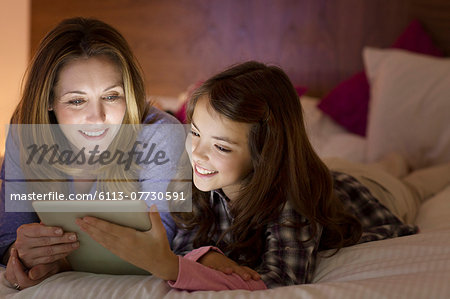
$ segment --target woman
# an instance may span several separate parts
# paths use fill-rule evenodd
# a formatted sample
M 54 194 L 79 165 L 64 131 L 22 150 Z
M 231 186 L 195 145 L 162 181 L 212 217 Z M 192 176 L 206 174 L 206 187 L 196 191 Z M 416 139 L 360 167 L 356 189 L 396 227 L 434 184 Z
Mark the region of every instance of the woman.
M 3 264 L 7 264 L 6 278 L 17 290 L 37 284 L 46 278 L 69 267 L 64 258 L 79 246 L 75 232 L 64 232 L 60 227 L 49 227 L 39 223 L 36 214 L 31 212 L 29 203 L 11 201 L 12 194 L 40 194 L 59 191 L 66 196 L 101 192 L 121 192 L 122 196 L 138 190 L 152 191 L 156 189 L 165 191 L 174 169 L 174 164 L 155 163 L 163 161 L 177 161 L 182 151 L 185 137 L 183 130 L 172 130 L 170 125 L 180 126 L 176 119 L 148 105 L 141 70 L 126 41 L 119 32 L 107 24 L 95 19 L 75 18 L 64 20 L 43 38 L 29 68 L 22 97 L 12 117 L 2 169 L 2 180 L 0 230 L 0 252 Z M 169 240 L 173 237 L 174 225 L 171 216 L 167 213 L 162 215 Z M 138 163 L 153 152 L 160 155 L 149 160 L 154 163 Z M 140 127 L 140 123 L 158 125 L 158 130 L 151 130 Z M 114 158 L 105 163 L 105 157 L 111 156 L 111 150 Z M 125 153 L 133 153 L 130 159 L 123 158 Z M 175 143 L 180 139 L 180 147 Z M 168 139 L 168 133 L 174 136 Z M 149 139 L 152 146 L 146 144 Z

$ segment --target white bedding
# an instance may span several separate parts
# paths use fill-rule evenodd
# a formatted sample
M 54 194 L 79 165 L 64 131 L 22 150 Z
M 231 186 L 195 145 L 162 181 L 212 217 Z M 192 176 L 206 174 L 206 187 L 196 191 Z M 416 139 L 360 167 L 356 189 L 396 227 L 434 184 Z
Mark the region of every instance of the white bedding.
M 362 244 L 342 249 L 337 255 L 329 258 L 320 258 L 313 284 L 284 287 L 270 290 L 250 292 L 246 291 L 196 292 L 192 293 L 170 289 L 164 281 L 151 276 L 121 276 L 101 275 L 77 272 L 67 272 L 58 274 L 49 278 L 37 286 L 20 291 L 12 289 L 4 277 L 4 269 L 0 269 L 0 298 L 151 298 L 295 298 L 421 298 L 450 298 L 450 186 L 423 204 L 419 211 L 416 222 L 421 230 L 419 234 L 410 236 Z M 312 141 L 313 145 L 322 157 L 337 156 L 364 163 L 365 139 L 352 134 L 347 133 L 318 111 L 315 107 L 316 101 L 304 97 L 302 101 L 306 113 L 305 117 L 308 131 L 313 135 Z
M 109 298 L 227 298 L 241 296 L 248 298 L 291 298 L 295 297 L 312 298 L 450 298 L 450 226 L 439 229 L 430 229 L 416 235 L 362 244 L 342 249 L 336 256 L 320 260 L 313 284 L 284 287 L 272 290 L 251 292 L 246 291 L 198 292 L 192 293 L 170 289 L 165 282 L 154 277 L 101 275 L 77 272 L 68 272 L 57 274 L 37 286 L 20 291 L 9 288 L 2 274 L 0 280 L 0 298 Z M 446 196 L 450 200 L 450 189 L 446 189 Z

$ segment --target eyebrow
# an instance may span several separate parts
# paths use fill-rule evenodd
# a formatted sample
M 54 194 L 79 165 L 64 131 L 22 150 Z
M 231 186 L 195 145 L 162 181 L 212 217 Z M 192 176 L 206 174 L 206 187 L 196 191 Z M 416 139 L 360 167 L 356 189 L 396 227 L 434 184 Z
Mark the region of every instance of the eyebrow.
M 68 94 L 80 94 L 82 95 L 87 94 L 85 92 L 76 90 L 74 91 L 69 91 L 63 94 L 62 96 L 64 96 Z M 119 87 L 123 88 L 123 85 L 119 83 L 106 88 L 102 91 L 105 92 L 117 87 Z
M 218 140 L 226 142 L 230 144 L 237 145 L 238 143 L 233 141 L 226 137 L 212 136 L 212 138 Z M 200 131 L 193 121 L 192 120 L 192 124 L 200 133 Z

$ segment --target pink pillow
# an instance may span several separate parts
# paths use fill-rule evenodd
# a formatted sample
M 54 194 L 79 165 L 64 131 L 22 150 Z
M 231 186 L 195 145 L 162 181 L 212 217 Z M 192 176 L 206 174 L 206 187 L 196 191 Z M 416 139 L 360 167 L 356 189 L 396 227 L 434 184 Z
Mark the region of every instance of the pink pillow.
M 318 106 L 321 110 L 350 132 L 363 136 L 367 135 L 366 134 L 368 109 L 370 96 L 370 87 L 364 71 L 356 74 L 337 85 L 331 92 L 322 99 Z M 430 36 L 426 32 L 418 20 L 413 20 L 393 44 L 392 47 L 429 55 L 443 57 L 443 52 L 435 46 Z

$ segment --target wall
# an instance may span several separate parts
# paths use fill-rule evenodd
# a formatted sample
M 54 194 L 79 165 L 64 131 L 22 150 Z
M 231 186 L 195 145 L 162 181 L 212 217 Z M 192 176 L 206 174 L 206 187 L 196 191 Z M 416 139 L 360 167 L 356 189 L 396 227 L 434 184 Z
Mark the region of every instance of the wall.
M 308 86 L 310 95 L 322 95 L 341 80 L 362 68 L 361 48 L 365 45 L 384 47 L 390 45 L 404 28 L 409 20 L 407 5 L 410 0 L 242 0 L 119 0 L 103 1 L 81 0 L 32 0 L 32 13 L 31 52 L 35 51 L 40 39 L 55 25 L 64 18 L 76 16 L 96 17 L 114 26 L 125 36 L 142 65 L 146 75 L 146 82 L 150 94 L 176 96 L 198 80 L 202 80 L 232 64 L 246 60 L 253 59 L 281 66 L 287 72 L 294 84 Z
M 3 156 L 4 151 L 5 129 L 5 125 L 8 124 L 13 111 L 19 100 L 21 83 L 23 75 L 27 66 L 29 54 L 29 40 L 30 0 L 0 0 L 0 35 L 1 39 L 0 46 L 0 88 L 1 92 L 0 103 L 0 152 Z

